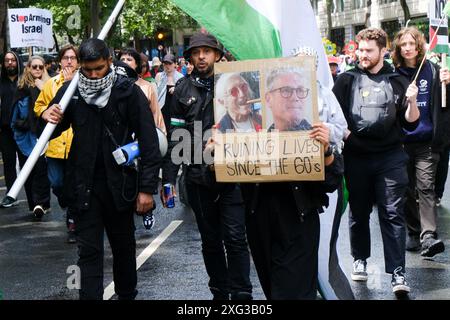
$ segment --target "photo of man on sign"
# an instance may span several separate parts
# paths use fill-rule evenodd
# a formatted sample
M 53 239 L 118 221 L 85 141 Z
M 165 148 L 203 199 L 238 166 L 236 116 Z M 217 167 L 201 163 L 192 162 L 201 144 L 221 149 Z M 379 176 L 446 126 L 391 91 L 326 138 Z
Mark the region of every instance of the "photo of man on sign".
M 254 89 L 250 86 L 249 81 L 245 80 L 244 73 L 231 72 L 222 74 L 217 81 L 215 89 L 216 95 L 216 114 L 215 118 L 221 120 L 216 124 L 216 128 L 222 133 L 229 132 L 259 132 L 262 128 L 262 118 L 260 112 L 260 103 L 258 83 L 253 85 Z M 252 79 L 259 78 L 259 75 L 252 75 L 248 73 L 247 78 Z
M 305 79 L 305 72 L 300 68 L 282 68 L 269 71 L 266 81 L 265 99 L 268 110 L 272 112 L 273 123 L 268 125 L 268 131 L 278 130 L 279 131 L 293 131 L 312 130 L 312 117 L 308 112 L 306 107 L 311 105 L 311 99 L 310 89 L 307 85 Z
M 318 113 L 317 82 L 315 76 L 315 57 L 297 57 L 254 60 L 218 63 L 214 66 L 215 78 L 215 95 L 214 106 L 216 129 L 214 133 L 214 169 L 217 181 L 225 182 L 323 181 L 324 177 L 324 150 L 327 146 L 326 126 L 320 124 Z

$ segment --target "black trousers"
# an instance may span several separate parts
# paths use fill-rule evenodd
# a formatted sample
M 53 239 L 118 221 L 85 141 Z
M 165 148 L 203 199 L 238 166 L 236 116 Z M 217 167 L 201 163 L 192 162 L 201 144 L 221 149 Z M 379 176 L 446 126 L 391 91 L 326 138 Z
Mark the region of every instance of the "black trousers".
M 19 150 L 13 135 L 11 128 L 2 126 L 0 130 L 0 149 L 2 153 L 3 164 L 4 168 L 5 184 L 8 191 L 9 191 L 17 177 L 16 168 L 16 157 L 18 157 L 21 167 L 25 162 L 26 158 Z
M 318 252 L 320 233 L 320 225 L 318 213 L 305 216 L 302 221 L 298 212 L 289 183 L 268 183 L 260 184 L 256 210 L 247 216 L 247 229 L 248 239 L 253 259 L 263 291 L 267 299 L 272 300 L 316 299 L 318 284 Z M 247 195 L 244 191 L 245 201 L 251 203 L 252 199 L 247 199 Z
M 25 188 L 29 210 L 32 211 L 36 205 L 40 205 L 46 208 L 50 208 L 50 183 L 48 179 L 47 172 L 46 160 L 44 156 L 40 156 L 25 183 Z M 19 165 L 23 168 L 23 163 Z M 28 157 L 24 158 L 28 160 Z
M 189 203 L 195 214 L 198 227 L 202 241 L 202 251 L 206 269 L 209 277 L 209 287 L 215 298 L 220 299 L 227 299 L 231 292 L 231 299 L 251 299 L 252 287 L 250 280 L 250 260 L 245 228 L 245 211 L 240 190 L 238 184 L 222 184 L 218 183 L 213 186 L 207 187 L 187 181 L 187 187 Z
M 349 196 L 350 211 L 349 218 L 351 252 L 354 259 L 367 259 L 370 255 L 370 232 L 369 221 L 374 201 L 377 205 L 384 250 L 385 266 L 385 271 L 390 274 L 399 266 L 405 267 L 405 252 L 406 230 L 404 207 L 406 199 L 405 195 L 408 184 L 407 165 L 408 157 L 403 149 L 399 149 L 379 154 L 362 155 L 344 154 L 345 175 Z
M 136 243 L 134 234 L 135 230 L 132 209 L 125 211 L 116 211 L 111 193 L 106 186 L 106 176 L 103 181 L 97 180 L 94 184 L 90 207 L 86 212 L 78 212 L 75 216 L 75 229 L 79 251 L 78 265 L 81 272 L 81 288 L 79 294 L 81 300 L 102 300 L 104 291 L 103 281 L 104 237 L 104 230 L 106 230 L 113 256 L 113 277 L 116 293 L 120 299 L 134 299 L 137 293 L 136 287 L 137 283 L 136 258 Z
M 435 191 L 436 197 L 441 198 L 443 197 L 443 195 L 447 178 L 449 165 L 449 159 L 450 147 L 446 147 L 440 154 L 440 159 L 437 166 L 435 185 Z

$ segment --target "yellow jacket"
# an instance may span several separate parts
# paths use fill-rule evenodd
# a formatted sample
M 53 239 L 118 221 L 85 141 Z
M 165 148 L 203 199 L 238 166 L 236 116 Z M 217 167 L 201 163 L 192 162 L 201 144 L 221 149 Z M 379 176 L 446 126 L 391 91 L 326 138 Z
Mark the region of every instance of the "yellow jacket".
M 54 97 L 59 88 L 64 84 L 64 79 L 62 73 L 48 80 L 41 91 L 39 96 L 35 103 L 34 107 L 34 111 L 37 117 L 38 117 L 47 109 L 49 104 Z M 65 131 L 58 137 L 50 140 L 48 148 L 45 154 L 47 157 L 54 158 L 63 159 L 67 159 L 70 149 L 72 141 L 73 135 L 72 128 Z

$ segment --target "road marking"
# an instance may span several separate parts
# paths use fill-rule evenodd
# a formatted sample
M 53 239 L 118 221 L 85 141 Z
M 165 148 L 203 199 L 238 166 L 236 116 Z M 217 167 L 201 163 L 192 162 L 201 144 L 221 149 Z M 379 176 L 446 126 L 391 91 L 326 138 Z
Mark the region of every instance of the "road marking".
M 1 189 L 2 191 L 7 189 L 5 185 L 4 187 L 0 187 L 0 191 Z
M 21 223 L 4 225 L 0 226 L 0 229 L 4 229 L 16 227 L 32 226 L 36 226 L 55 227 L 59 227 L 65 224 L 66 223 L 60 222 L 51 221 L 47 222 L 37 221 L 35 222 L 25 222 Z
M 181 220 L 174 220 L 166 227 L 160 235 L 151 242 L 149 246 L 146 247 L 141 254 L 137 257 L 136 262 L 137 263 L 136 270 L 138 270 L 145 262 L 158 248 L 175 230 L 183 221 Z M 106 288 L 103 296 L 103 300 L 109 300 L 114 294 L 114 282 L 111 282 Z
M 4 176 L 0 176 L 0 180 L 4 180 Z

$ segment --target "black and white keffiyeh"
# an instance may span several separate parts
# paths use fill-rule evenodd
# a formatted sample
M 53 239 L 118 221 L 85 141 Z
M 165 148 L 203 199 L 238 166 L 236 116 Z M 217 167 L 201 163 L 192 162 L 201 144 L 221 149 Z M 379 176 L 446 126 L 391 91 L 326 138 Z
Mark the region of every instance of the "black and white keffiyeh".
M 88 104 L 97 106 L 99 108 L 103 108 L 107 105 L 111 92 L 112 87 L 115 82 L 116 78 L 116 73 L 114 67 L 111 67 L 110 72 L 104 77 L 100 79 L 89 79 L 80 72 L 79 74 L 78 87 L 80 94 L 83 98 Z

